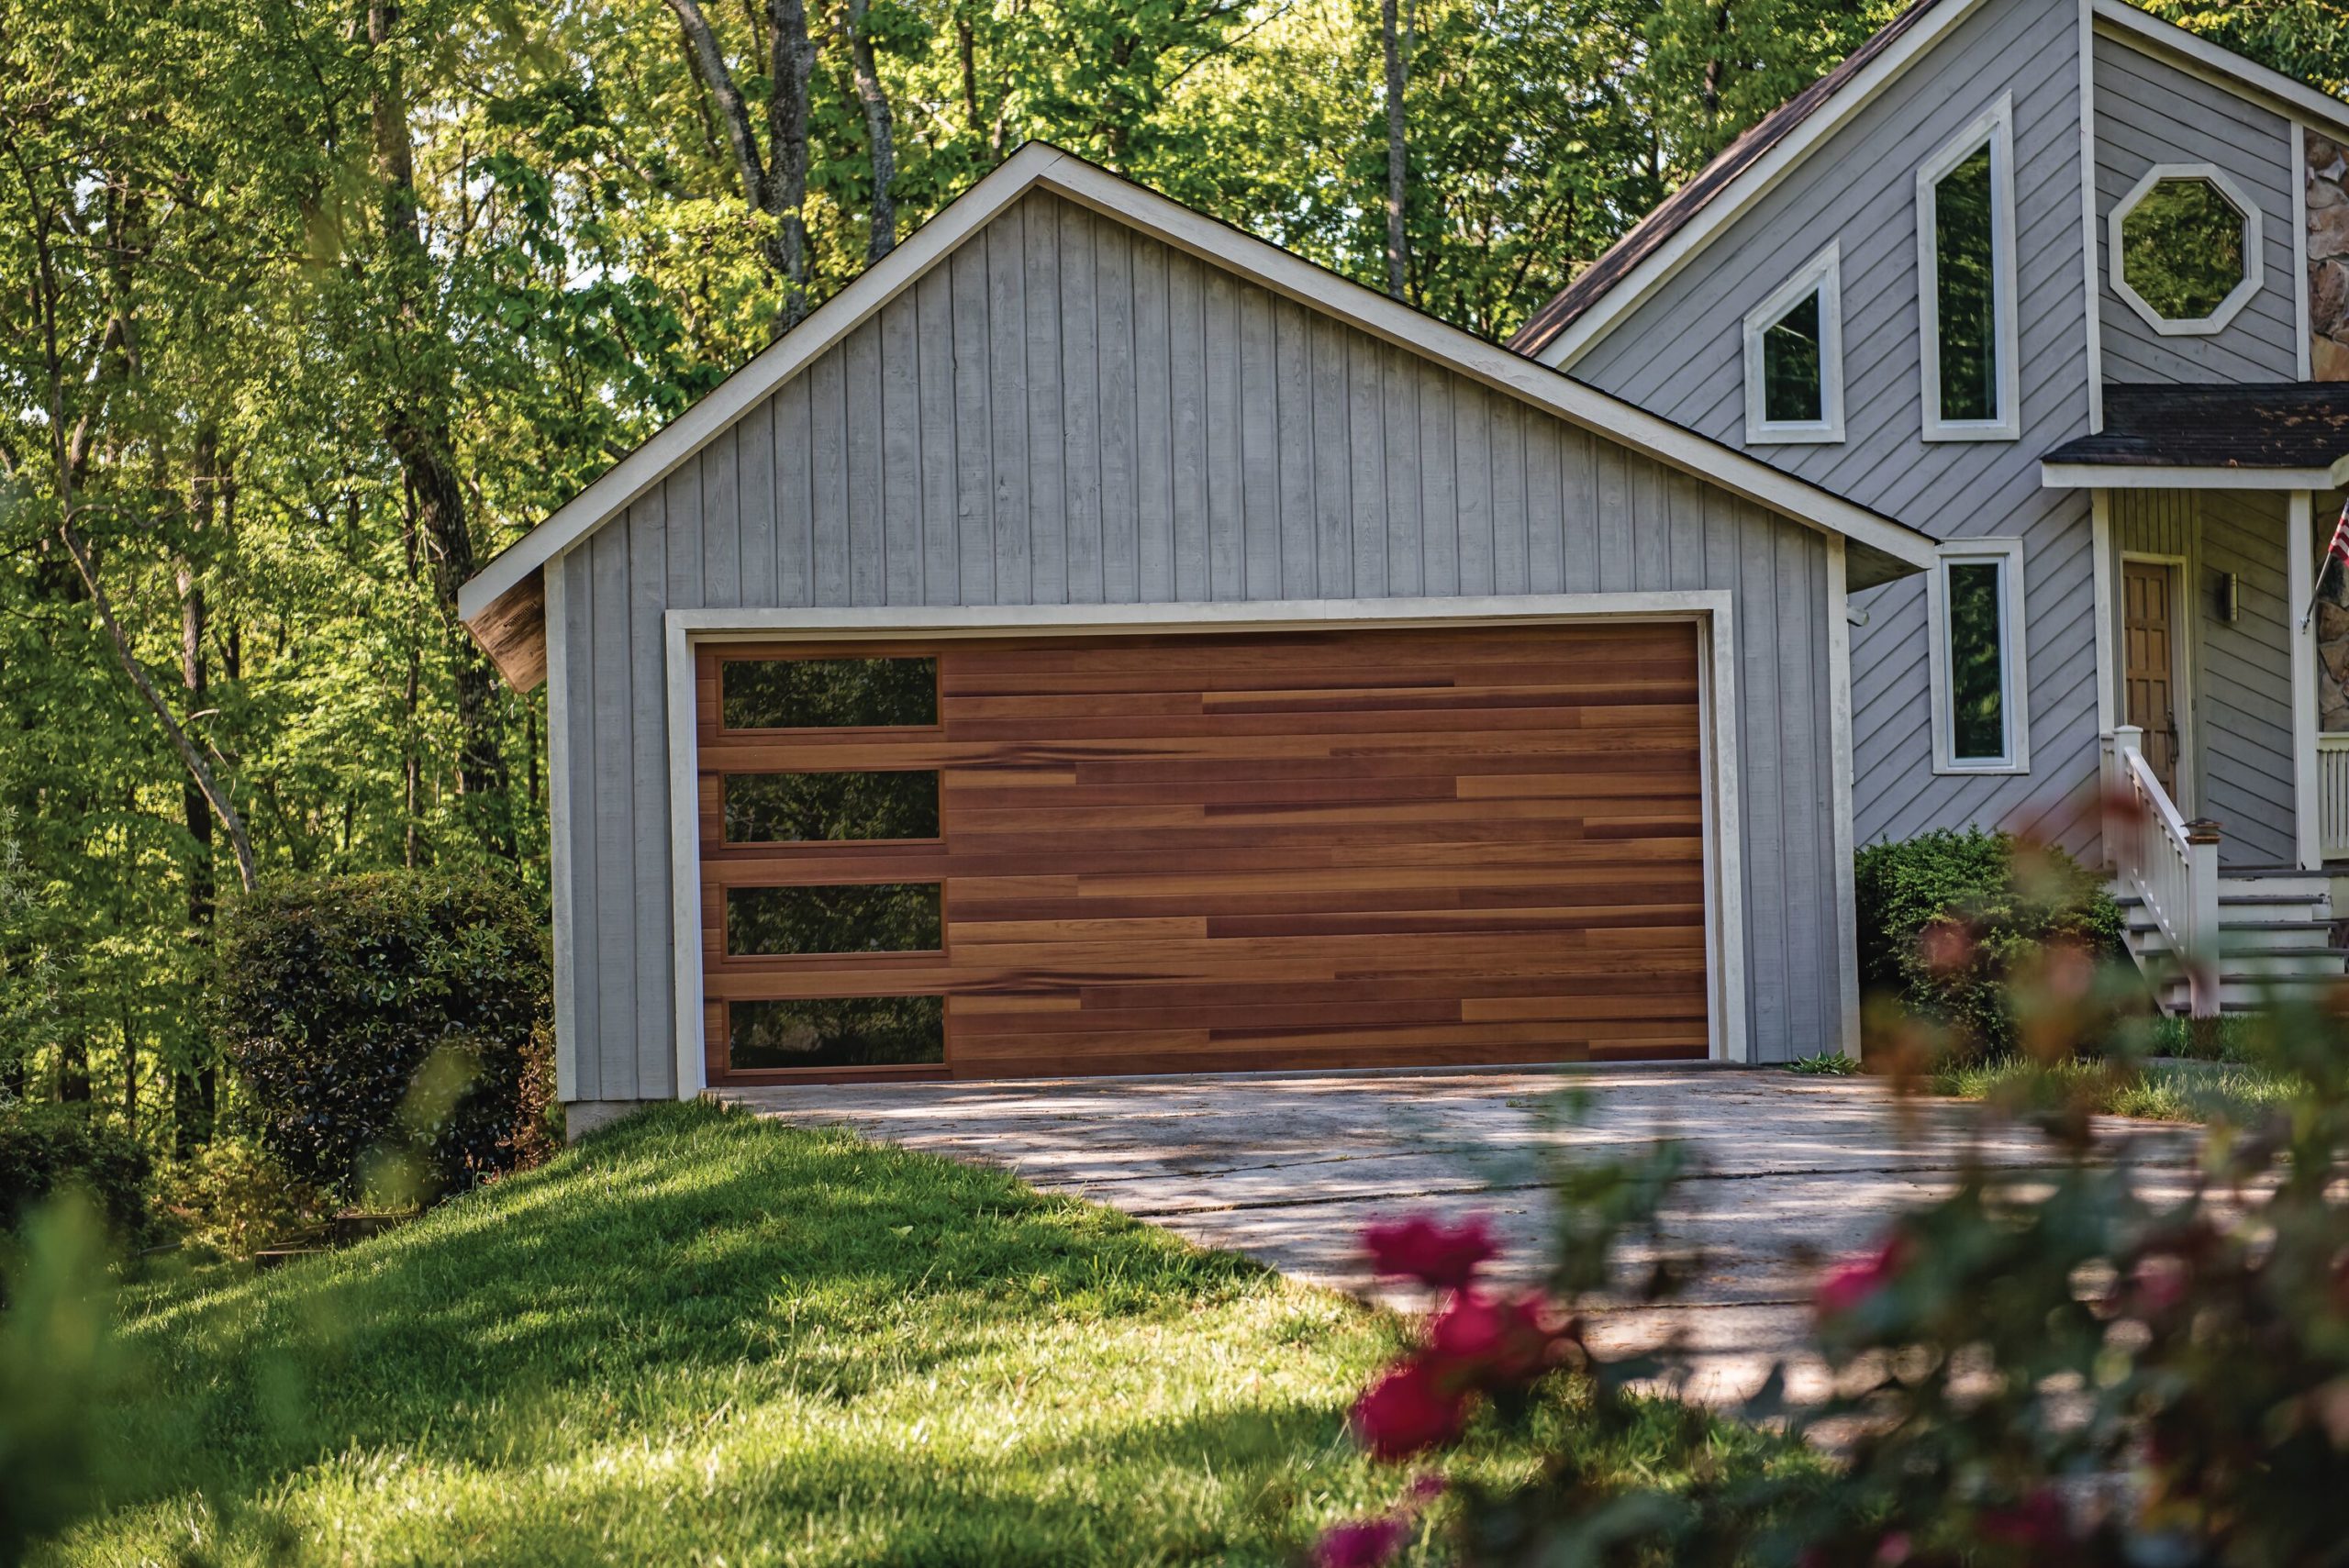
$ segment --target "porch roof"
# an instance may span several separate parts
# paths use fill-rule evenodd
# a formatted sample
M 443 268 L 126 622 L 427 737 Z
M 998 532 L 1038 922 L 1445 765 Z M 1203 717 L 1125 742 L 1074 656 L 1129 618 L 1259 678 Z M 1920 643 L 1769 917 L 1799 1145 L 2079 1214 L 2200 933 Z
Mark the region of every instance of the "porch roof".
M 2349 383 L 2277 383 L 2272 384 L 2107 384 L 2103 390 L 2104 430 L 2070 440 L 2048 451 L 2042 460 L 2043 481 L 2051 485 L 2221 485 L 2283 489 L 2331 489 L 2349 474 Z

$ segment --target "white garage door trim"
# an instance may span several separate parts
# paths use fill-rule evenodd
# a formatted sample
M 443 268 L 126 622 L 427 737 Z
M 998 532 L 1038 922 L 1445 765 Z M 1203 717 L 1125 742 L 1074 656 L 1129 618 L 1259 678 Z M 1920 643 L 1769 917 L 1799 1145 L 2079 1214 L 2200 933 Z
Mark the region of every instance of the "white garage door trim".
M 1749 1061 L 1737 752 L 1733 594 L 1728 589 L 1433 598 L 1038 606 L 670 609 L 664 613 L 677 1097 L 692 1099 L 706 1088 L 693 645 L 703 640 L 1008 636 L 1047 632 L 1080 636 L 1194 632 L 1346 629 L 1642 620 L 1692 620 L 1699 636 L 1709 1059 L 1735 1062 Z M 560 971 L 571 975 L 570 935 L 558 855 L 555 934 Z M 551 714 L 564 685 L 560 639 L 550 639 Z M 567 1032 L 566 984 L 557 994 L 559 1041 Z M 548 572 L 551 593 L 562 574 Z

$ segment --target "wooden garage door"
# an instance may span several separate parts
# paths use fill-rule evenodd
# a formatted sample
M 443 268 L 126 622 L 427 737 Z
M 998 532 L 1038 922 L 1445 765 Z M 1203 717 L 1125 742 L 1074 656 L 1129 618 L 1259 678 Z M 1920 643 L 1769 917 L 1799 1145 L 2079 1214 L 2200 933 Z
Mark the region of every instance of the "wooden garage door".
M 703 647 L 697 669 L 707 1066 L 713 1083 L 818 1076 L 974 1076 L 1702 1057 L 1708 1048 L 1697 632 L 1687 622 L 1554 628 Z

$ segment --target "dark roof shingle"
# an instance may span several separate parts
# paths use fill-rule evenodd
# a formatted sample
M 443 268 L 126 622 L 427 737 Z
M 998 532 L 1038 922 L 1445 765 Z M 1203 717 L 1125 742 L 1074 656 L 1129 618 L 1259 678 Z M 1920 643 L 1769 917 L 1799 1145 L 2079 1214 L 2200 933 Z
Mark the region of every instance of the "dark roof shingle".
M 2129 467 L 2210 467 L 2263 469 L 2324 468 L 2349 454 L 2349 383 L 2274 383 L 2225 384 L 2107 384 L 2103 390 L 2105 429 L 2059 445 L 2043 456 L 2046 462 Z

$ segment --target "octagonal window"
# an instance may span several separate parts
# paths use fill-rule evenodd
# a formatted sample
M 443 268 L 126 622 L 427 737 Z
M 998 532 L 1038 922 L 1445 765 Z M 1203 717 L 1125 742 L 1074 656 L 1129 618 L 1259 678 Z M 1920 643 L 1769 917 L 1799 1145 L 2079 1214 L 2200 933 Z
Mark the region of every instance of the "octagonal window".
M 2257 287 L 2259 219 L 2257 212 L 2217 171 L 2156 169 L 2115 209 L 2111 233 L 2115 290 L 2147 321 L 2165 333 L 2218 331 Z

